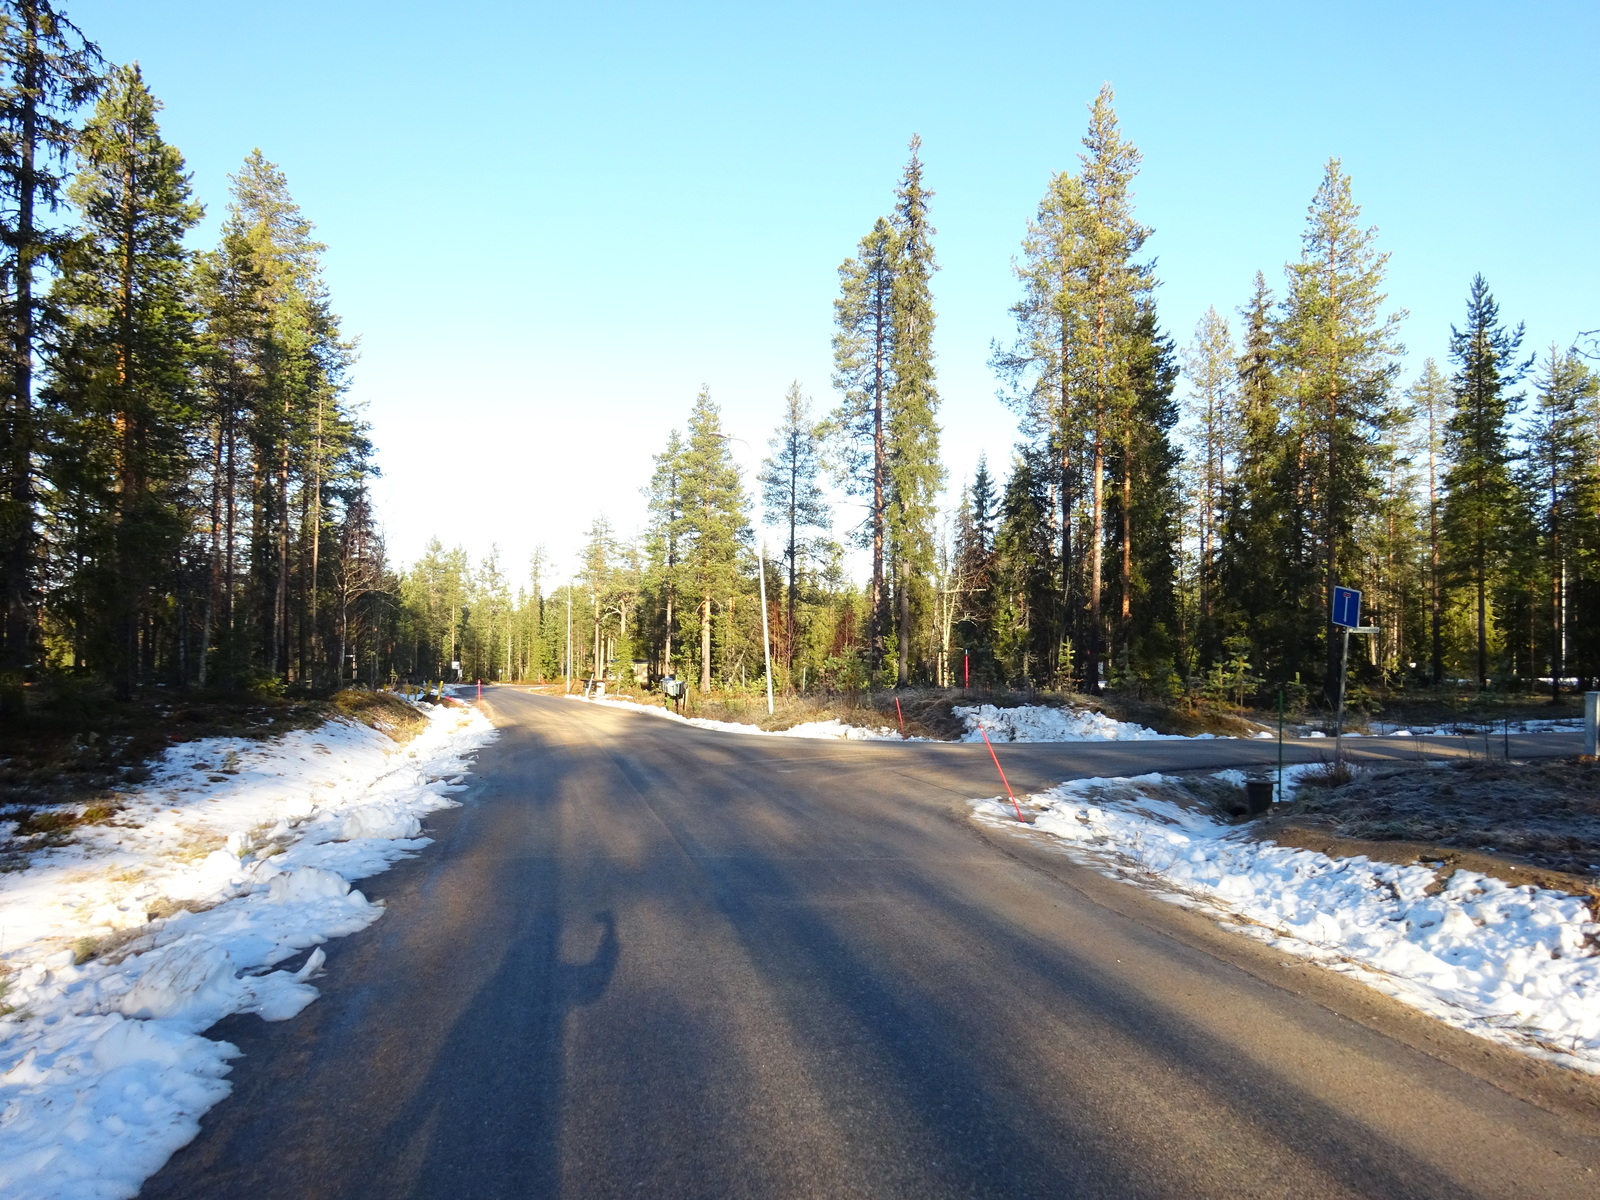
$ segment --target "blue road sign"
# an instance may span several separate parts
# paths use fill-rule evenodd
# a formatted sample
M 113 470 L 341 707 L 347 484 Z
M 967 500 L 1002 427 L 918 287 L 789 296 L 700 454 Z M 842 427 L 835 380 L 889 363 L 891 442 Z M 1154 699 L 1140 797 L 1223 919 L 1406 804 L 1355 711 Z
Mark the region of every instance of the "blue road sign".
M 1333 591 L 1331 620 L 1333 624 L 1351 628 L 1359 627 L 1360 623 L 1361 593 L 1358 589 L 1336 586 Z

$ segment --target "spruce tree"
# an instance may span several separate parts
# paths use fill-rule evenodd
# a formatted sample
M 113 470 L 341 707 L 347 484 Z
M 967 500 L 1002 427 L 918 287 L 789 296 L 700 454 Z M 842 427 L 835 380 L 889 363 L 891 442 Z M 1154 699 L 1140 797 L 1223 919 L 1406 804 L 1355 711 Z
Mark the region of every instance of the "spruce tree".
M 1124 391 L 1118 402 L 1122 412 L 1111 462 L 1120 487 L 1107 507 L 1114 520 L 1112 541 L 1118 555 L 1118 661 L 1124 680 L 1163 696 L 1172 690 L 1174 675 L 1173 629 L 1176 624 L 1176 554 L 1181 506 L 1176 475 L 1179 454 L 1170 437 L 1178 415 L 1173 393 L 1179 371 L 1172 342 L 1158 329 L 1153 303 L 1145 301 L 1122 332 L 1125 356 L 1121 368 Z
M 709 694 L 712 685 L 713 649 L 713 607 L 720 602 L 725 606 L 737 588 L 739 550 L 748 534 L 743 487 L 722 428 L 720 410 L 711 400 L 708 389 L 702 389 L 689 416 L 687 440 L 682 453 L 679 479 L 683 510 L 683 561 L 686 586 L 698 600 L 698 627 L 700 646 L 700 691 Z
M 1451 331 L 1450 352 L 1457 368 L 1450 381 L 1454 408 L 1446 427 L 1445 442 L 1451 460 L 1445 478 L 1442 526 L 1452 577 L 1472 588 L 1474 607 L 1476 679 L 1480 689 L 1489 686 L 1489 594 L 1496 584 L 1508 537 L 1516 521 L 1519 498 L 1513 475 L 1512 419 L 1521 404 L 1521 394 L 1511 391 L 1532 366 L 1532 359 L 1517 361 L 1524 327 L 1509 328 L 1500 321 L 1498 306 L 1481 274 L 1470 285 L 1466 324 Z
M 786 394 L 783 419 L 769 442 L 772 454 L 763 462 L 760 478 L 767 519 L 786 530 L 784 560 L 787 565 L 784 653 L 786 673 L 792 675 L 796 629 L 796 611 L 801 562 L 813 549 L 813 539 L 801 535 L 803 530 L 827 530 L 832 518 L 820 484 L 822 434 L 810 414 L 810 403 L 795 380 Z
M 1292 532 L 1291 561 L 1316 572 L 1318 586 L 1294 600 L 1302 622 L 1290 662 L 1309 662 L 1319 637 L 1323 643 L 1324 689 L 1331 698 L 1337 686 L 1339 639 L 1331 635 L 1330 608 L 1333 587 L 1356 575 L 1362 558 L 1355 533 L 1377 494 L 1380 434 L 1401 347 L 1396 337 L 1404 312 L 1383 313 L 1387 297 L 1382 290 L 1388 255 L 1376 250 L 1376 229 L 1362 229 L 1350 182 L 1338 159 L 1332 159 L 1310 207 L 1299 260 L 1287 266 L 1288 289 L 1278 326 L 1280 375 L 1291 409 L 1288 434 L 1296 440 L 1295 509 L 1307 519 L 1304 528 Z
M 1593 410 L 1600 393 L 1600 380 L 1573 349 L 1562 351 L 1552 345 L 1536 383 L 1536 398 L 1526 434 L 1527 450 L 1519 475 L 1540 541 L 1539 562 L 1548 606 L 1546 635 L 1552 702 L 1560 702 L 1562 678 L 1568 673 L 1573 601 L 1589 590 L 1582 586 L 1594 577 L 1596 552 L 1600 550 L 1600 432 L 1593 419 Z
M 1034 684 L 1053 672 L 1053 624 L 1048 620 L 1052 596 L 1052 552 L 1048 514 L 1049 507 L 1048 486 L 1029 453 L 1023 451 L 1017 458 L 1000 504 L 999 525 L 995 534 L 991 579 L 993 594 L 993 653 L 1006 679 L 1022 687 Z
M 1218 635 L 1249 638 L 1251 661 L 1276 664 L 1281 671 L 1289 660 L 1286 616 L 1295 600 L 1288 575 L 1293 481 L 1289 476 L 1299 451 L 1280 436 L 1280 390 L 1276 373 L 1274 299 L 1263 273 L 1257 272 L 1250 301 L 1239 311 L 1244 323 L 1244 343 L 1237 361 L 1238 413 L 1233 471 L 1226 489 L 1218 564 L 1217 617 Z
M 652 581 L 659 608 L 657 644 L 661 647 L 657 669 L 662 676 L 673 672 L 673 640 L 679 618 L 678 600 L 682 584 L 683 544 L 686 529 L 682 479 L 685 448 L 679 430 L 670 432 L 666 448 L 654 458 L 655 469 L 646 491 L 650 521 L 647 546 L 652 566 Z
M 896 194 L 892 309 L 891 382 L 888 395 L 886 427 L 888 492 L 885 524 L 895 568 L 895 593 L 897 616 L 897 686 L 908 684 L 912 636 L 912 587 L 923 582 L 933 566 L 935 502 L 945 474 L 939 457 L 938 394 L 935 382 L 933 339 L 935 319 L 930 282 L 936 266 L 927 206 L 932 193 L 923 186 L 919 137 L 911 138 L 911 155 Z
M 6 280 L 4 370 L 0 372 L 0 718 L 21 714 L 21 675 L 38 650 L 36 495 L 34 473 L 38 447 L 33 376 L 43 311 L 35 286 L 40 270 L 56 265 L 71 236 L 50 219 L 59 205 L 66 166 L 75 138 L 73 115 L 99 88 L 100 52 L 47 0 L 3 0 L 0 4 L 0 276 Z
M 896 231 L 887 218 L 879 218 L 858 246 L 856 256 L 839 267 L 841 295 L 835 300 L 834 387 L 841 392 L 841 402 L 827 424 L 828 437 L 838 446 L 836 459 L 840 480 L 847 494 L 867 499 L 868 515 L 857 533 L 861 543 L 871 549 L 868 640 L 870 669 L 875 673 L 882 665 L 885 629 L 885 559 L 889 494 L 888 439 L 889 392 L 893 381 L 896 245 Z
M 962 619 L 958 621 L 956 631 L 974 669 L 980 678 L 991 678 L 993 674 L 992 632 L 995 602 L 993 593 L 994 545 L 999 505 L 985 455 L 980 455 L 973 482 L 965 492 L 957 523 L 954 548 L 956 573 L 967 590 Z
M 74 525 L 90 542 L 72 557 L 95 579 L 87 584 L 93 665 L 114 681 L 119 695 L 127 697 L 141 680 L 141 637 L 148 642 L 152 588 L 159 582 L 169 584 L 187 522 L 188 440 L 195 418 L 191 380 L 196 318 L 187 297 L 189 259 L 182 237 L 200 218 L 179 153 L 163 141 L 155 118 L 161 107 L 134 66 L 114 68 L 78 143 L 82 166 L 66 193 L 81 214 L 82 232 L 65 257 L 51 297 L 65 321 L 50 365 L 56 436 L 50 454 L 54 501 L 75 511 Z
M 1237 393 L 1238 368 L 1227 321 L 1211 306 L 1202 316 L 1189 349 L 1184 353 L 1184 368 L 1192 386 L 1187 411 L 1197 471 L 1190 476 L 1199 537 L 1197 586 L 1200 619 L 1206 627 L 1211 621 L 1224 508 L 1238 428 Z
M 1422 468 L 1422 485 L 1425 490 L 1425 531 L 1427 567 L 1428 647 L 1428 678 L 1436 688 L 1444 680 L 1444 644 L 1443 627 L 1446 585 L 1442 547 L 1441 515 L 1443 498 L 1444 436 L 1450 405 L 1448 385 L 1432 357 L 1425 360 L 1421 374 L 1408 391 L 1407 400 L 1415 415 L 1416 453 Z
M 1053 522 L 1059 539 L 1057 554 L 1062 567 L 1054 621 L 1059 642 L 1068 643 L 1083 603 L 1074 590 L 1082 571 L 1073 556 L 1074 509 L 1081 497 L 1084 429 L 1089 425 L 1087 403 L 1092 392 L 1087 333 L 1090 307 L 1086 286 L 1088 213 L 1084 183 L 1068 171 L 1055 173 L 1023 240 L 1023 255 L 1013 268 L 1023 287 L 1023 297 L 1010 309 L 1017 325 L 1017 337 L 1010 349 L 995 348 L 990 364 L 1008 386 L 1001 396 L 1021 413 L 1024 432 L 1049 448 L 1056 506 Z

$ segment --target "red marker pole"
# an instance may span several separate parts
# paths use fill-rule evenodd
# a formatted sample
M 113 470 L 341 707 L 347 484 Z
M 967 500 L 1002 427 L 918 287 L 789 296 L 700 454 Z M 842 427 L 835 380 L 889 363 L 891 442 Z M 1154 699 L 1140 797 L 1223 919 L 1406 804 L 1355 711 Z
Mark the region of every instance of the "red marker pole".
M 900 698 L 897 695 L 895 698 L 900 730 L 903 740 L 906 736 L 905 726 Z
M 964 647 L 963 652 L 963 684 L 964 690 L 970 689 L 970 659 L 968 650 Z
M 481 678 L 477 680 L 477 699 L 481 704 L 482 694 L 482 683 Z
M 1013 804 L 1019 823 L 1025 823 L 1019 804 L 1004 774 L 1003 769 L 1000 765 L 996 754 L 984 728 L 980 725 L 979 730 L 996 766 L 1003 784 Z

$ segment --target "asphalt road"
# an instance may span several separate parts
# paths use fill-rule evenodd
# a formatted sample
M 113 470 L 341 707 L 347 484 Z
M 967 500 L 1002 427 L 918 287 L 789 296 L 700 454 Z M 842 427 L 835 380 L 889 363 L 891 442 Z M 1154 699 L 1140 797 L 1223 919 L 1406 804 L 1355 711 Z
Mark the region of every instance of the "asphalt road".
M 1040 835 L 978 828 L 965 801 L 999 791 L 982 745 L 813 742 L 712 733 L 636 714 L 494 688 L 485 703 L 504 735 L 481 754 L 463 805 L 432 820 L 437 846 L 367 884 L 390 910 L 371 930 L 331 944 L 322 999 L 289 1023 L 234 1017 L 215 1030 L 241 1047 L 233 1096 L 206 1115 L 200 1137 L 145 1186 L 145 1197 L 1318 1197 L 1600 1196 L 1600 1087 L 1437 1024 L 1343 978 L 1309 967 L 1067 860 Z M 1079 775 L 1269 762 L 1274 746 L 1222 740 L 999 748 L 1019 790 Z M 1421 742 L 1361 741 L 1359 753 L 1415 757 Z M 1568 749 L 1566 738 L 1514 739 L 1514 754 Z

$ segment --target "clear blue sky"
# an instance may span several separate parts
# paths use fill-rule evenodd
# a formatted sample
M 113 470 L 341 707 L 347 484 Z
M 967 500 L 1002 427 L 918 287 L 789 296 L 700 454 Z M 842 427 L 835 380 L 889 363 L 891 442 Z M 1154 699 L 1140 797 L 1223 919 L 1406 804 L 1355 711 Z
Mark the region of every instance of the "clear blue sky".
M 1478 270 L 1536 349 L 1600 325 L 1596 48 L 1600 9 L 1595 3 L 1278 3 L 645 5 L 167 0 L 63 0 L 67 11 L 112 59 L 139 59 L 211 214 L 199 240 L 209 242 L 226 199 L 226 177 L 255 145 L 281 166 L 324 240 L 335 305 L 363 346 L 353 394 L 366 405 L 386 477 L 376 490 L 394 556 L 412 560 L 431 533 L 480 553 L 498 541 L 515 577 L 540 541 L 564 564 L 592 515 L 605 511 L 624 532 L 639 525 L 650 460 L 706 382 L 733 432 L 762 447 L 791 378 L 827 408 L 834 270 L 889 202 L 911 132 L 922 135 L 942 270 L 935 279 L 945 461 L 957 486 L 984 449 L 1003 468 L 1016 431 L 986 366 L 991 340 L 1010 336 L 1011 259 L 1051 172 L 1073 164 L 1091 98 L 1112 81 L 1124 130 L 1146 155 L 1137 200 L 1159 263 L 1161 320 L 1185 344 L 1207 304 L 1232 313 L 1260 268 L 1278 283 L 1327 157 L 1340 156 L 1391 260 L 1391 302 L 1407 309 L 1408 371 L 1443 345 Z M 475 502 L 437 505 L 440 489 Z

